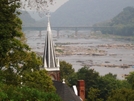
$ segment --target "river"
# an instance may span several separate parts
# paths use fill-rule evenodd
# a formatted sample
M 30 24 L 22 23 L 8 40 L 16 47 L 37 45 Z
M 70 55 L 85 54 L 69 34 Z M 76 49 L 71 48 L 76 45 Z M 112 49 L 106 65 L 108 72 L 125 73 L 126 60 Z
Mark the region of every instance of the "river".
M 87 66 L 91 66 L 89 67 L 100 73 L 100 75 L 104 75 L 108 73 L 110 73 L 117 74 L 117 78 L 122 79 L 124 79 L 124 75 L 126 75 L 130 73 L 128 72 L 134 71 L 134 67 L 133 69 L 132 66 L 134 66 L 134 50 L 133 43 L 124 41 L 116 41 L 112 39 L 108 38 L 101 38 L 91 37 L 91 36 L 90 32 L 86 31 L 85 32 L 83 31 L 79 32 L 78 37 L 75 36 L 73 31 L 63 31 L 59 32 L 61 33 L 59 38 L 55 37 L 57 36 L 56 31 L 53 31 L 53 39 L 55 44 L 58 43 L 60 43 L 67 47 L 73 47 L 73 46 L 77 47 L 77 50 L 82 49 L 91 49 L 104 50 L 106 53 L 106 55 L 99 56 L 86 54 L 85 55 L 81 54 L 77 55 L 60 55 L 59 57 L 60 61 L 64 61 L 63 60 L 73 65 L 71 66 L 77 71 L 82 67 L 86 65 Z M 25 32 L 25 33 L 27 40 L 27 44 L 31 47 L 32 51 L 36 52 L 43 53 L 44 49 L 45 37 L 46 31 L 42 31 L 42 32 L 41 36 L 38 31 L 32 31 L 28 32 Z M 129 65 L 130 67 L 128 68 L 121 68 L 117 66 L 122 66 L 124 65 Z M 109 65 L 117 65 L 114 67 L 109 67 Z M 124 46 L 126 47 L 121 47 Z M 65 44 L 66 43 L 68 44 Z M 129 47 L 130 46 L 132 47 Z

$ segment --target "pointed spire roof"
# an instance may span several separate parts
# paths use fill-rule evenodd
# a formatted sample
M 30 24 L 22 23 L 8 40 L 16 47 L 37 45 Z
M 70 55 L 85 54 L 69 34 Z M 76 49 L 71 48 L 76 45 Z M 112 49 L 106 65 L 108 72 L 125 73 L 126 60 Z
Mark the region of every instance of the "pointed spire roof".
M 58 63 L 57 62 L 55 56 L 55 52 L 53 43 L 52 34 L 50 23 L 49 19 L 49 15 L 48 17 L 48 21 L 47 30 L 47 34 L 45 40 L 44 54 L 43 57 L 43 68 L 44 68 L 48 71 L 59 71 L 59 63 Z M 59 62 L 59 59 L 58 61 Z

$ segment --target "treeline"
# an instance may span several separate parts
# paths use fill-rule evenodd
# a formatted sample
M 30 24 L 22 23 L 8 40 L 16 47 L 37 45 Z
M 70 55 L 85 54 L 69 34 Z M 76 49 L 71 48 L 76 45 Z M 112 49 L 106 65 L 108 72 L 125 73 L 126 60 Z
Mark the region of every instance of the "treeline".
M 96 26 L 107 26 L 110 28 L 101 28 L 101 32 L 104 34 L 113 34 L 117 35 L 130 36 L 134 35 L 134 8 L 132 7 L 126 7 L 126 9 L 125 7 L 121 13 L 120 13 L 110 21 L 109 22 L 105 22 L 93 25 Z
M 76 72 L 75 73 L 74 69 L 73 69 L 71 64 L 67 63 L 64 61 L 63 61 L 59 64 L 61 64 L 61 79 L 64 78 L 66 79 L 66 83 L 72 87 L 72 85 L 76 85 L 78 79 L 79 80 L 84 80 L 85 82 L 85 87 L 86 101 L 134 101 L 134 72 L 132 72 L 123 80 L 121 80 L 117 79 L 117 75 L 113 75 L 112 73 L 107 74 L 103 76 L 99 75 L 99 73 L 89 67 L 84 66 Z

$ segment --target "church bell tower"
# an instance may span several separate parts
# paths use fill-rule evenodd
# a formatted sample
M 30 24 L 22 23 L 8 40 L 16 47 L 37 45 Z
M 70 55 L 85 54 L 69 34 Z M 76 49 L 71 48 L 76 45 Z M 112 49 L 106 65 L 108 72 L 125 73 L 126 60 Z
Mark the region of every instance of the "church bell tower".
M 48 18 L 47 33 L 45 39 L 45 44 L 43 58 L 43 69 L 45 69 L 49 74 L 53 81 L 54 80 L 59 81 L 60 80 L 60 76 L 59 71 L 60 73 L 60 68 L 59 59 L 56 59 L 54 47 L 53 42 L 52 33 L 49 19 L 49 15 Z

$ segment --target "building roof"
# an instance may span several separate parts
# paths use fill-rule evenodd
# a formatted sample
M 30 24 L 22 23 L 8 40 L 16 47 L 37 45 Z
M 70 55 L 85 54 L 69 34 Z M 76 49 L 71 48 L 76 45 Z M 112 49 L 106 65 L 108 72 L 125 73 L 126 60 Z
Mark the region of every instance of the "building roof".
M 80 101 L 82 100 L 78 97 L 80 96 L 75 95 L 74 91 L 68 86 L 66 84 L 59 81 L 53 81 L 54 85 L 56 89 L 56 93 L 60 96 L 63 101 Z
M 47 34 L 45 40 L 45 44 L 43 58 L 43 66 L 44 64 L 43 68 L 44 68 L 48 71 L 59 71 L 59 63 L 56 63 L 60 61 L 58 60 L 57 62 L 55 57 L 55 52 L 53 43 L 52 34 L 50 23 L 49 18 L 48 19 Z

